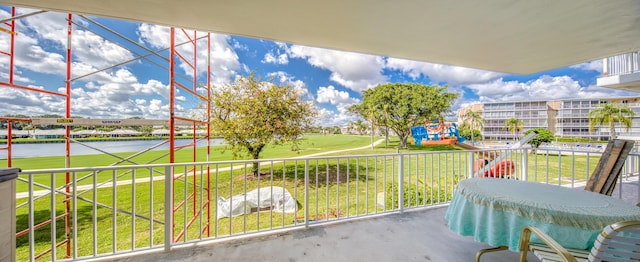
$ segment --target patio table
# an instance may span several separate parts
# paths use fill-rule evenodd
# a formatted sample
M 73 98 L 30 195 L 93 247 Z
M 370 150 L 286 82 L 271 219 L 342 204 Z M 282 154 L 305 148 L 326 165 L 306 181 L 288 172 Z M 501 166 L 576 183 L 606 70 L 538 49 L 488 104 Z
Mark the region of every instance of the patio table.
M 507 247 L 512 251 L 518 251 L 518 242 L 522 228 L 527 225 L 535 226 L 543 230 L 563 246 L 567 248 L 582 249 L 590 249 L 598 235 L 607 225 L 622 221 L 640 220 L 640 208 L 616 198 L 579 189 L 574 189 L 553 185 L 509 179 L 485 178 L 472 178 L 461 181 L 458 185 L 444 219 L 448 221 L 449 229 L 463 236 L 473 236 L 476 241 L 484 242 L 494 247 Z M 540 242 L 533 237 L 532 242 Z

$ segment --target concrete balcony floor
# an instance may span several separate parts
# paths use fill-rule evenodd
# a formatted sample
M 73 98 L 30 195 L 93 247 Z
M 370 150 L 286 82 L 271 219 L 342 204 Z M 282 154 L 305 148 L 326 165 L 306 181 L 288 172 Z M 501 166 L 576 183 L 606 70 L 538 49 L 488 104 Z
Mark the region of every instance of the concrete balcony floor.
M 474 261 L 476 252 L 489 246 L 483 243 L 476 242 L 470 237 L 464 237 L 450 231 L 444 218 L 448 206 L 442 206 L 380 216 L 353 220 L 346 222 L 313 226 L 308 229 L 298 229 L 274 234 L 221 241 L 216 243 L 179 248 L 167 253 L 152 253 L 123 258 L 117 261 L 151 261 L 155 262 L 168 261 L 194 262 L 205 261 L 361 261 Z M 482 261 L 518 261 L 518 252 L 501 251 L 483 255 Z M 529 254 L 529 261 L 537 261 L 533 255 Z

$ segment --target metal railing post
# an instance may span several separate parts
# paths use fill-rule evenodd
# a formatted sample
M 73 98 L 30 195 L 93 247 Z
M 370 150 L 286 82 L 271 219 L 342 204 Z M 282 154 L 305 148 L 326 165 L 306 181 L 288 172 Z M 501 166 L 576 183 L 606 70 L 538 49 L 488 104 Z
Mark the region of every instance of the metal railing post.
M 475 175 L 473 168 L 474 163 L 474 152 L 469 152 L 468 155 L 468 159 L 467 163 L 468 173 L 469 175 L 466 177 L 469 178 L 474 177 Z
M 16 168 L 6 168 L 0 169 L 0 261 L 12 262 L 16 261 L 17 252 L 16 251 L 16 179 L 21 169 Z M 33 215 L 29 214 L 31 220 Z M 55 206 L 51 209 L 55 211 Z M 32 235 L 29 235 L 31 240 Z M 30 208 L 32 207 L 30 203 Z
M 399 155 L 398 166 L 398 181 L 399 179 L 398 188 L 398 203 L 400 212 L 404 212 L 404 182 L 403 184 L 404 178 L 404 158 L 402 154 Z
M 164 242 L 164 251 L 170 251 L 172 246 L 173 222 L 173 196 L 172 192 L 173 182 L 173 166 L 165 166 L 165 192 L 164 210 L 165 214 L 164 229 L 165 233 Z
M 521 169 L 522 175 L 521 179 L 525 181 L 528 181 L 528 150 L 529 149 L 526 148 L 522 149 L 521 158 Z M 535 151 L 538 149 L 532 149 Z
M 304 200 L 305 204 L 304 205 L 305 211 L 304 215 L 305 223 L 305 228 L 309 228 L 309 161 L 307 158 L 305 161 L 304 186 L 305 195 Z
M 637 175 L 640 176 L 640 156 L 633 154 L 629 155 L 632 157 L 632 162 L 633 162 L 635 167 L 636 167 L 632 172 L 631 176 Z M 636 203 L 640 203 L 640 193 L 636 193 L 637 196 Z M 638 185 L 636 189 L 636 192 L 640 192 L 640 183 L 637 183 Z

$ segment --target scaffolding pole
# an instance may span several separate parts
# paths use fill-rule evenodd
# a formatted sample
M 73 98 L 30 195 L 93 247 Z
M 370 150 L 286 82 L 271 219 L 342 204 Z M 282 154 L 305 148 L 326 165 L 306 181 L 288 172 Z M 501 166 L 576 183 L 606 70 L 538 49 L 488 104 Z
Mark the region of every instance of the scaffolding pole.
M 187 146 L 193 147 L 192 160 L 196 163 L 198 159 L 197 140 L 197 127 L 206 127 L 206 161 L 210 161 L 211 146 L 210 115 L 211 52 L 210 33 L 205 36 L 198 37 L 198 32 L 194 30 L 192 34 L 183 29 L 179 29 L 188 40 L 177 44 L 175 38 L 176 34 L 175 29 L 171 28 L 170 48 L 154 51 L 134 42 L 134 44 L 150 53 L 104 68 L 91 73 L 74 77 L 72 65 L 73 61 L 73 52 L 72 39 L 74 26 L 84 28 L 74 21 L 71 13 L 67 14 L 67 35 L 65 92 L 57 92 L 35 88 L 14 83 L 15 69 L 15 55 L 16 20 L 46 12 L 47 11 L 36 11 L 28 14 L 16 15 L 16 8 L 12 6 L 11 17 L 0 21 L 4 25 L 9 28 L 0 27 L 0 32 L 10 33 L 10 46 L 8 52 L 0 51 L 0 55 L 7 55 L 9 59 L 9 67 L 8 82 L 0 81 L 0 86 L 61 97 L 65 99 L 65 111 L 64 118 L 55 120 L 57 124 L 65 127 L 65 150 L 64 165 L 68 168 L 72 167 L 71 158 L 71 128 L 75 119 L 71 118 L 72 102 L 71 92 L 73 82 L 98 72 L 108 70 L 143 58 L 153 64 L 159 65 L 146 57 L 153 55 L 157 56 L 170 63 L 169 70 L 170 91 L 169 106 L 169 119 L 163 121 L 168 123 L 170 128 L 169 141 L 170 146 L 169 155 L 169 163 L 176 163 L 176 157 L 175 152 L 185 146 L 176 146 L 175 142 L 176 134 L 176 125 L 190 125 L 193 130 L 193 143 Z M 192 183 L 190 195 L 185 195 L 184 203 L 185 211 L 188 206 L 185 202 L 190 201 L 191 205 L 191 219 L 178 234 L 183 236 L 186 242 L 188 229 L 199 216 L 201 220 L 201 228 L 200 233 L 210 237 L 211 203 L 210 187 L 211 183 L 210 170 L 209 166 L 199 172 L 194 165 L 185 174 L 185 188 Z M 76 225 L 71 221 L 71 211 L 76 202 L 71 200 L 73 183 L 70 173 L 66 172 L 65 178 L 63 206 L 65 212 L 44 222 L 55 225 L 55 220 L 64 220 L 65 230 L 64 240 L 58 242 L 53 246 L 33 258 L 40 258 L 49 253 L 53 256 L 58 255 L 57 249 L 63 246 L 65 250 L 64 254 L 65 258 L 78 257 L 76 243 L 71 241 L 73 229 Z M 185 91 L 205 103 L 206 112 L 204 121 L 178 116 L 176 112 L 176 88 Z M 197 41 L 205 39 L 207 44 L 206 95 L 200 95 L 197 90 L 198 86 L 198 52 Z M 13 122 L 30 122 L 34 123 L 36 119 L 12 119 L 0 117 L 0 120 L 8 121 L 8 146 L 0 149 L 8 151 L 7 166 L 12 167 L 12 142 Z M 193 77 L 189 85 L 182 84 L 177 80 L 188 78 L 176 72 L 176 65 L 179 61 L 193 69 Z M 193 55 L 191 62 L 175 48 L 187 44 L 193 44 Z M 86 17 L 79 15 L 83 18 L 113 34 L 130 42 L 125 36 Z M 181 237 L 175 238 L 175 232 L 166 232 L 175 242 L 179 241 Z M 76 120 L 77 124 L 88 122 L 84 125 L 96 123 L 96 119 L 89 121 Z M 200 202 L 198 206 L 197 182 L 200 178 Z M 168 60 L 159 53 L 168 49 L 170 54 Z M 187 178 L 191 174 L 193 179 L 187 184 Z M 175 197 L 174 185 L 171 197 Z M 54 120 L 40 120 L 43 123 Z M 55 234 L 55 226 L 50 229 Z M 108 206 L 100 203 L 101 208 Z M 99 36 L 96 32 L 85 29 Z M 123 122 L 115 125 L 124 125 Z M 35 231 L 27 229 L 30 233 Z M 205 180 L 207 185 L 202 185 Z

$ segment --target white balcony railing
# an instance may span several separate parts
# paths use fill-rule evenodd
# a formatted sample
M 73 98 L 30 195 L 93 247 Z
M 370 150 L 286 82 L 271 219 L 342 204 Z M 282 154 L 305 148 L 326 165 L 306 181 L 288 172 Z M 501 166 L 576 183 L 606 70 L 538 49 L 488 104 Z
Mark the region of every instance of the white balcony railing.
M 17 181 L 17 261 L 45 260 L 50 261 L 106 257 L 151 250 L 169 250 L 177 246 L 203 241 L 291 228 L 308 227 L 312 224 L 346 221 L 352 218 L 399 212 L 408 209 L 447 203 L 460 180 L 473 176 L 483 156 L 496 153 L 506 156 L 506 160 L 513 169 L 504 167 L 491 170 L 496 174 L 518 179 L 579 188 L 584 185 L 599 159 L 600 152 L 576 152 L 558 148 L 545 148 L 532 155 L 528 149 L 502 149 L 467 151 L 450 151 L 311 158 L 276 159 L 253 161 L 235 161 L 37 170 L 24 170 Z M 639 156 L 633 155 L 627 160 L 624 177 L 638 173 Z M 254 163 L 258 164 L 260 176 L 254 176 L 251 171 Z M 284 207 L 293 200 L 293 210 Z M 230 219 L 225 213 L 235 213 Z
M 611 57 L 605 59 L 605 70 L 604 72 L 605 76 L 610 76 L 628 74 L 640 72 L 640 52 L 634 52 L 625 54 Z

